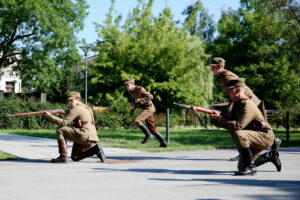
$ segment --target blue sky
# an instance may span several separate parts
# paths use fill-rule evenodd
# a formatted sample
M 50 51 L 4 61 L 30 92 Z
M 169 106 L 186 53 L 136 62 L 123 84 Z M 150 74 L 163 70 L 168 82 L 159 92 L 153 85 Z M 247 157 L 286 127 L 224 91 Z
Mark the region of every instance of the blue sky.
M 97 34 L 95 30 L 94 22 L 102 24 L 106 17 L 110 4 L 110 0 L 87 0 L 88 5 L 90 6 L 88 10 L 89 14 L 85 21 L 85 25 L 84 30 L 78 33 L 77 36 L 80 40 L 85 39 L 88 44 L 94 43 L 98 38 Z M 154 0 L 153 11 L 152 9 L 154 15 L 157 16 L 166 6 L 170 7 L 174 16 L 174 20 L 183 20 L 182 11 L 189 5 L 196 2 L 196 0 Z M 226 10 L 230 7 L 233 9 L 237 9 L 239 6 L 239 0 L 202 0 L 203 6 L 208 10 L 209 14 L 214 16 L 214 20 L 217 21 L 219 20 L 222 10 Z M 125 19 L 129 12 L 137 5 L 137 0 L 116 0 L 115 8 L 116 14 L 121 14 Z

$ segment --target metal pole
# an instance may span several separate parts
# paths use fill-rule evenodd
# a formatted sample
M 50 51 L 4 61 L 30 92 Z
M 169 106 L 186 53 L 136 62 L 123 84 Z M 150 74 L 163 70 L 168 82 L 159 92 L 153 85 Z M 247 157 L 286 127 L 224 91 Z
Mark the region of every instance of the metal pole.
M 78 46 L 83 50 L 85 57 L 85 104 L 87 104 L 87 89 L 88 91 L 87 86 L 88 88 L 87 83 L 88 70 L 87 59 L 88 52 L 91 48 L 91 46 Z
M 85 103 L 87 106 L 87 89 L 88 91 L 87 86 L 87 70 L 88 72 L 87 65 L 87 55 L 85 52 Z
M 290 122 L 289 117 L 289 111 L 286 111 L 286 141 L 289 142 L 289 136 L 290 130 L 289 132 L 290 126 L 289 120 Z
M 166 135 L 167 143 L 170 143 L 170 139 L 169 124 L 169 108 L 167 108 L 166 111 Z

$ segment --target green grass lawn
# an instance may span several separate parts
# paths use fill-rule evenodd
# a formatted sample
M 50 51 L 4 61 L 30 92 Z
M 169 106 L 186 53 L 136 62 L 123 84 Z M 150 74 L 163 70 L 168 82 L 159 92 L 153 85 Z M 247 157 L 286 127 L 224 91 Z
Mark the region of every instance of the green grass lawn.
M 0 151 L 0 161 L 3 160 L 9 160 L 18 159 L 18 157 L 11 155 L 5 153 Z
M 158 148 L 159 144 L 157 140 L 155 139 L 146 144 L 139 144 L 143 139 L 143 134 L 140 130 L 136 129 L 129 130 L 127 129 L 111 130 L 113 129 L 98 129 L 98 135 L 100 139 L 100 144 L 107 146 L 117 147 L 130 149 L 137 150 L 154 152 L 163 151 L 182 151 L 202 149 L 212 149 L 235 148 L 234 144 L 228 131 L 224 130 L 181 129 L 170 129 L 170 144 L 168 148 Z M 0 132 L 21 135 L 49 138 L 56 139 L 55 130 L 0 130 Z M 300 146 L 300 130 L 292 130 L 290 133 L 290 141 L 287 143 L 285 139 L 286 138 L 284 130 L 275 131 L 276 136 L 283 140 L 281 146 L 289 147 L 287 146 Z M 161 134 L 165 137 L 165 129 L 160 129 Z

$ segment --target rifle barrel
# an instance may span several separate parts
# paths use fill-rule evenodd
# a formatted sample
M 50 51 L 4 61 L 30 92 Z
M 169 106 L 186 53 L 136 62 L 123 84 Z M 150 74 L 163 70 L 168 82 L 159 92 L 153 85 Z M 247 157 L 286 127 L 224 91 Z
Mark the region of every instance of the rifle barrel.
M 191 109 L 193 108 L 197 111 L 203 112 L 209 114 L 213 114 L 216 112 L 213 110 L 208 109 L 201 107 L 197 106 L 193 106 L 189 105 L 181 104 L 175 102 L 172 104 L 177 105 L 183 107 L 187 109 Z
M 24 116 L 37 115 L 40 115 L 44 113 L 44 111 L 37 111 L 33 112 L 20 113 L 12 114 L 7 114 L 7 117 Z M 62 109 L 59 109 L 55 110 L 45 110 L 48 112 L 52 114 L 65 114 L 66 112 L 66 111 Z

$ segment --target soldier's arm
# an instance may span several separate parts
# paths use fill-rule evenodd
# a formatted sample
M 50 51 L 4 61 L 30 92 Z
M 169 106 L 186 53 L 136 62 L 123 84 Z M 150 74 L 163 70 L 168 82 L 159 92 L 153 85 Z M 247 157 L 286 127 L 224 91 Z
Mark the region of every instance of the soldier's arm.
M 240 116 L 237 116 L 236 120 L 231 120 L 220 118 L 217 120 L 217 124 L 221 127 L 225 128 L 229 130 L 234 130 L 232 131 L 240 130 L 244 129 L 246 126 L 250 124 L 250 122 L 254 120 L 257 112 L 256 108 L 257 108 L 255 104 L 252 102 L 247 102 L 243 104 L 243 107 L 241 107 L 241 111 Z
M 142 86 L 141 89 L 141 99 L 148 101 L 152 100 L 153 98 L 153 96 L 150 92 L 146 91 Z
M 56 124 L 60 127 L 66 126 L 67 125 L 75 120 L 78 116 L 79 111 L 78 108 L 74 108 L 69 111 L 71 112 L 68 112 L 64 119 L 62 119 L 51 114 L 49 115 L 50 114 L 45 115 L 50 119 L 50 121 Z

